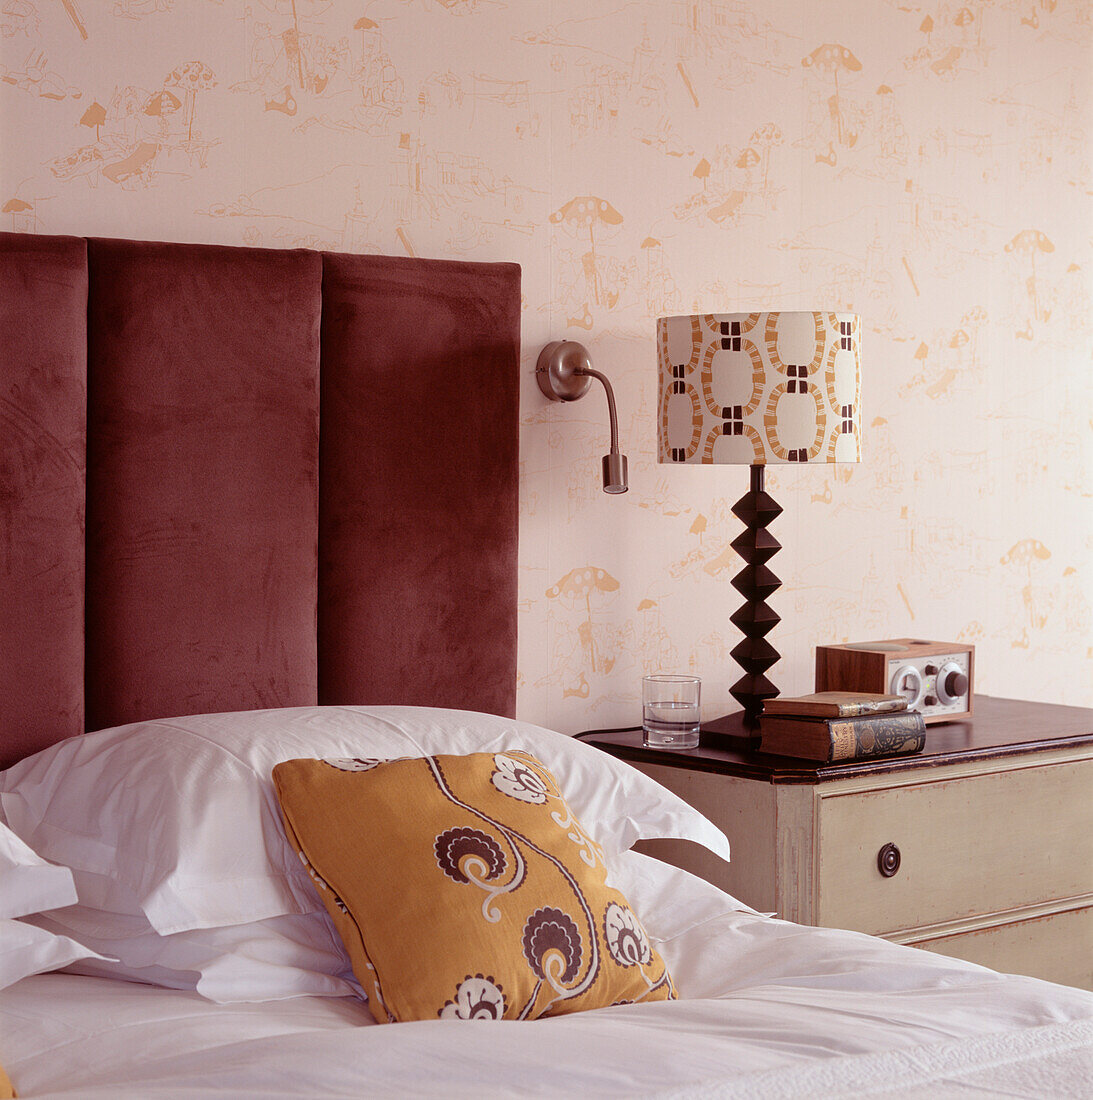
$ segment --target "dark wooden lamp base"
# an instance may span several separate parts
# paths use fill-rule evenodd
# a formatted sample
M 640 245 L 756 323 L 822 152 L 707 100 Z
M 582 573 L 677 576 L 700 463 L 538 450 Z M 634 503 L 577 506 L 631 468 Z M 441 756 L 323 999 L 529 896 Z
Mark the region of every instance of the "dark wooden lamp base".
M 742 742 L 755 746 L 759 737 L 759 718 L 765 700 L 779 695 L 778 689 L 764 674 L 781 656 L 765 637 L 781 619 L 765 601 L 782 583 L 765 564 L 782 547 L 766 528 L 783 510 L 764 489 L 764 465 L 751 465 L 750 490 L 731 509 L 746 528 L 731 544 L 745 562 L 744 566 L 731 582 L 746 602 L 729 618 L 745 636 L 730 652 L 745 673 L 730 689 L 730 693 L 743 709 L 708 723 L 702 729 L 703 741 L 711 743 Z

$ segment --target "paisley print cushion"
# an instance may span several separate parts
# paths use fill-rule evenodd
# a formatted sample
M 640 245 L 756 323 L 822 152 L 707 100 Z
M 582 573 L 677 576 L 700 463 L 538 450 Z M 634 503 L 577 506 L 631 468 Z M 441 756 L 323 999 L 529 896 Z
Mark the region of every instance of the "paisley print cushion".
M 631 1002 L 674 999 L 671 977 L 625 897 L 607 886 L 602 850 L 573 816 L 552 774 L 528 752 L 512 751 L 393 760 L 290 760 L 272 771 L 287 832 L 341 936 L 377 1022 L 435 1019 L 530 1019 Z

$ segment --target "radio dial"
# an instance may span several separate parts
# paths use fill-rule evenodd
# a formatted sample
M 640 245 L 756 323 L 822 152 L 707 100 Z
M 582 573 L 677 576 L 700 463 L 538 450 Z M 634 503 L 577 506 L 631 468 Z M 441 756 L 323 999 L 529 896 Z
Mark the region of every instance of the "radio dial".
M 944 664 L 939 671 L 936 680 L 936 691 L 939 701 L 946 706 L 956 703 L 968 692 L 969 680 L 967 675 L 961 667 L 954 661 L 949 661 Z
M 895 670 L 891 682 L 891 693 L 903 696 L 907 701 L 907 709 L 914 709 L 921 703 L 924 692 L 924 682 L 921 672 L 913 665 L 901 665 Z

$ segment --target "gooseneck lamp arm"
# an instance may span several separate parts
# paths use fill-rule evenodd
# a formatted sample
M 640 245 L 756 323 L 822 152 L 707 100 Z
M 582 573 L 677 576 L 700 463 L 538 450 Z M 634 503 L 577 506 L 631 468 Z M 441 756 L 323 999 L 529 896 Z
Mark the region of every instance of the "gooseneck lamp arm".
M 608 407 L 610 430 L 610 451 L 602 458 L 604 491 L 610 493 L 619 493 L 626 492 L 628 488 L 627 473 L 627 459 L 619 452 L 617 413 L 613 391 L 610 381 L 603 373 L 591 368 L 578 370 L 580 374 L 588 375 L 601 381 L 604 386 Z
M 592 368 L 589 353 L 583 345 L 574 341 L 555 341 L 545 346 L 539 356 L 536 368 L 536 377 L 540 390 L 552 401 L 573 401 L 583 397 L 590 387 L 592 378 L 598 379 L 604 385 L 608 406 L 610 429 L 610 451 L 602 458 L 603 490 L 611 494 L 620 494 L 628 491 L 627 458 L 619 452 L 616 406 L 612 386 L 604 374 Z

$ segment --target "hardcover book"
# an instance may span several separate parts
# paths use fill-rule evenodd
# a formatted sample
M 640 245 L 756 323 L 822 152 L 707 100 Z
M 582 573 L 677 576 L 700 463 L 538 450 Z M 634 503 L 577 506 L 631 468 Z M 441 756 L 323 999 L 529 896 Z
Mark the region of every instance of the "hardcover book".
M 925 744 L 925 720 L 919 712 L 905 710 L 888 713 L 835 718 L 764 715 L 760 718 L 761 752 L 795 757 L 830 763 L 920 752 Z
M 764 704 L 764 714 L 830 717 L 847 717 L 866 714 L 894 712 L 906 709 L 907 701 L 903 696 L 876 693 L 839 691 L 824 691 L 796 697 L 785 697 L 769 699 Z

